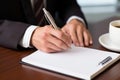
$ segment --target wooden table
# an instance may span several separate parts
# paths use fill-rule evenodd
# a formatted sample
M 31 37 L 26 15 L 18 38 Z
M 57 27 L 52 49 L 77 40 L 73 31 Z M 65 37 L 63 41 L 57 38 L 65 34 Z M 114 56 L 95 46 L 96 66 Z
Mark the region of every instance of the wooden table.
M 49 71 L 41 69 L 35 68 L 30 66 L 24 65 L 20 63 L 21 58 L 22 58 L 27 55 L 28 55 L 34 51 L 36 50 L 30 50 L 18 51 L 5 48 L 0 47 L 0 80 L 80 80 L 77 78 L 75 78 L 64 75 Z M 99 36 L 103 34 L 108 32 L 108 30 L 109 22 L 115 19 L 120 19 L 120 18 L 116 17 L 113 17 L 96 23 L 95 24 L 91 24 L 89 25 L 89 29 L 93 37 L 94 44 L 91 46 L 89 47 L 93 48 L 107 51 L 111 51 L 109 50 L 108 50 L 101 46 L 98 41 Z M 117 62 L 109 68 L 99 75 L 92 80 L 120 80 L 120 61 Z

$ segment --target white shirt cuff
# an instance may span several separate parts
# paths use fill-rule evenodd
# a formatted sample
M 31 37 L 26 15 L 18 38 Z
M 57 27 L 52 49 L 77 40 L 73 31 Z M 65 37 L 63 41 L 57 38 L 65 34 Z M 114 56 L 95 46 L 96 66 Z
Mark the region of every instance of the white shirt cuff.
M 77 19 L 84 23 L 86 25 L 84 21 L 81 17 L 75 16 L 71 16 L 67 21 L 67 23 L 71 21 L 73 19 Z
M 25 35 L 24 33 L 23 37 L 20 42 L 20 46 L 24 47 L 25 48 L 30 48 L 31 47 L 30 44 L 31 37 L 33 32 L 38 26 L 30 25 L 32 26 L 29 26 L 25 32 Z

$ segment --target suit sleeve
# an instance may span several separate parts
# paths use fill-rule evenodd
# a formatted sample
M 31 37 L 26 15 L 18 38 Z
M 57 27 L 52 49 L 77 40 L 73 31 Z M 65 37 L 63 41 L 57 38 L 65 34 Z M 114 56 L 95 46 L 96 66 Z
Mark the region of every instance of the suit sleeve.
M 6 20 L 0 20 L 0 45 L 4 47 L 15 49 L 18 49 L 19 47 L 19 45 L 18 44 L 22 37 L 23 37 L 24 33 L 28 26 L 31 26 L 28 24 L 23 23 L 19 22 L 15 22 Z

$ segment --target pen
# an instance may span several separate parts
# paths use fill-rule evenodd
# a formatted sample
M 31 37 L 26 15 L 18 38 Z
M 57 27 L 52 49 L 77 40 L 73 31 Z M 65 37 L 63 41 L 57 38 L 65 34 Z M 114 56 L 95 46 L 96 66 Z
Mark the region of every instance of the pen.
M 99 64 L 103 65 L 109 61 L 113 59 L 111 58 L 113 57 L 109 56 L 108 57 L 101 61 L 98 65 L 101 65 Z
M 45 17 L 49 24 L 51 24 L 54 29 L 59 29 L 56 24 L 55 21 L 49 11 L 48 11 L 44 8 L 43 7 L 43 11 L 45 15 Z M 68 44 L 69 48 L 71 48 L 70 45 L 69 46 Z
M 58 28 L 51 14 L 44 8 L 43 7 L 43 11 L 45 15 L 45 17 L 49 24 L 51 24 L 55 29 L 59 29 Z

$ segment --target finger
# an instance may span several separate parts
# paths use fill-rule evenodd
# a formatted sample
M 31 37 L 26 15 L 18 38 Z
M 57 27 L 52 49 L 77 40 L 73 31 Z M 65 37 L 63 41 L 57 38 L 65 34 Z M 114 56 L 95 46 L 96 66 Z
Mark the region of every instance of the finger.
M 62 28 L 61 30 L 68 35 L 70 35 L 68 31 L 70 31 L 65 29 L 67 28 Z M 65 27 L 65 26 L 64 25 L 64 27 Z
M 58 47 L 54 44 L 49 42 L 47 45 L 47 48 L 50 49 L 55 52 L 62 51 L 63 51 L 63 49 Z
M 77 46 L 79 46 L 79 40 L 78 42 L 77 32 L 75 28 L 76 27 L 71 27 L 71 28 L 69 32 L 70 35 L 74 45 Z
M 71 34 L 70 36 L 69 32 L 70 34 L 69 29 L 66 29 L 66 25 L 61 29 L 68 37 L 69 35 L 69 40 L 71 45 L 72 43 Z
M 89 36 L 87 32 L 85 30 L 83 33 L 85 46 L 88 46 L 89 44 L 90 37 Z
M 90 38 L 89 43 L 92 44 L 93 44 L 92 36 L 91 35 L 89 31 L 88 30 L 89 40 Z
M 84 46 L 83 39 L 83 29 L 79 26 L 77 30 L 77 36 L 79 44 L 79 46 Z
M 86 46 L 90 46 L 88 45 L 92 44 L 92 39 L 90 34 L 87 30 L 83 32 L 84 38 L 85 47 Z
M 42 48 L 41 50 L 45 52 L 49 53 L 58 52 L 56 50 L 49 48 Z
M 51 35 L 48 39 L 48 41 L 52 44 L 50 45 L 48 46 L 50 47 L 52 45 L 52 49 L 60 50 L 64 50 L 68 49 L 68 47 L 64 42 L 57 38 Z
M 37 49 L 48 53 L 52 52 L 56 52 L 56 50 L 54 49 L 52 49 L 48 47 L 49 45 L 47 41 L 46 40 L 44 41 L 40 41 L 42 42 L 36 41 L 35 40 L 35 45 Z M 42 44 L 39 44 L 40 43 Z
M 51 35 L 54 37 L 54 41 L 55 39 L 60 42 L 58 42 L 56 43 L 62 44 L 63 42 L 66 46 L 70 47 L 71 42 L 70 37 L 70 36 L 65 34 L 65 33 L 60 30 L 55 30 L 51 31 Z
M 59 48 L 53 44 L 46 40 L 43 41 L 42 40 L 40 45 L 37 41 L 36 47 L 38 47 L 36 48 L 45 52 L 46 52 L 50 53 L 48 52 L 53 52 L 64 51 L 60 48 Z

